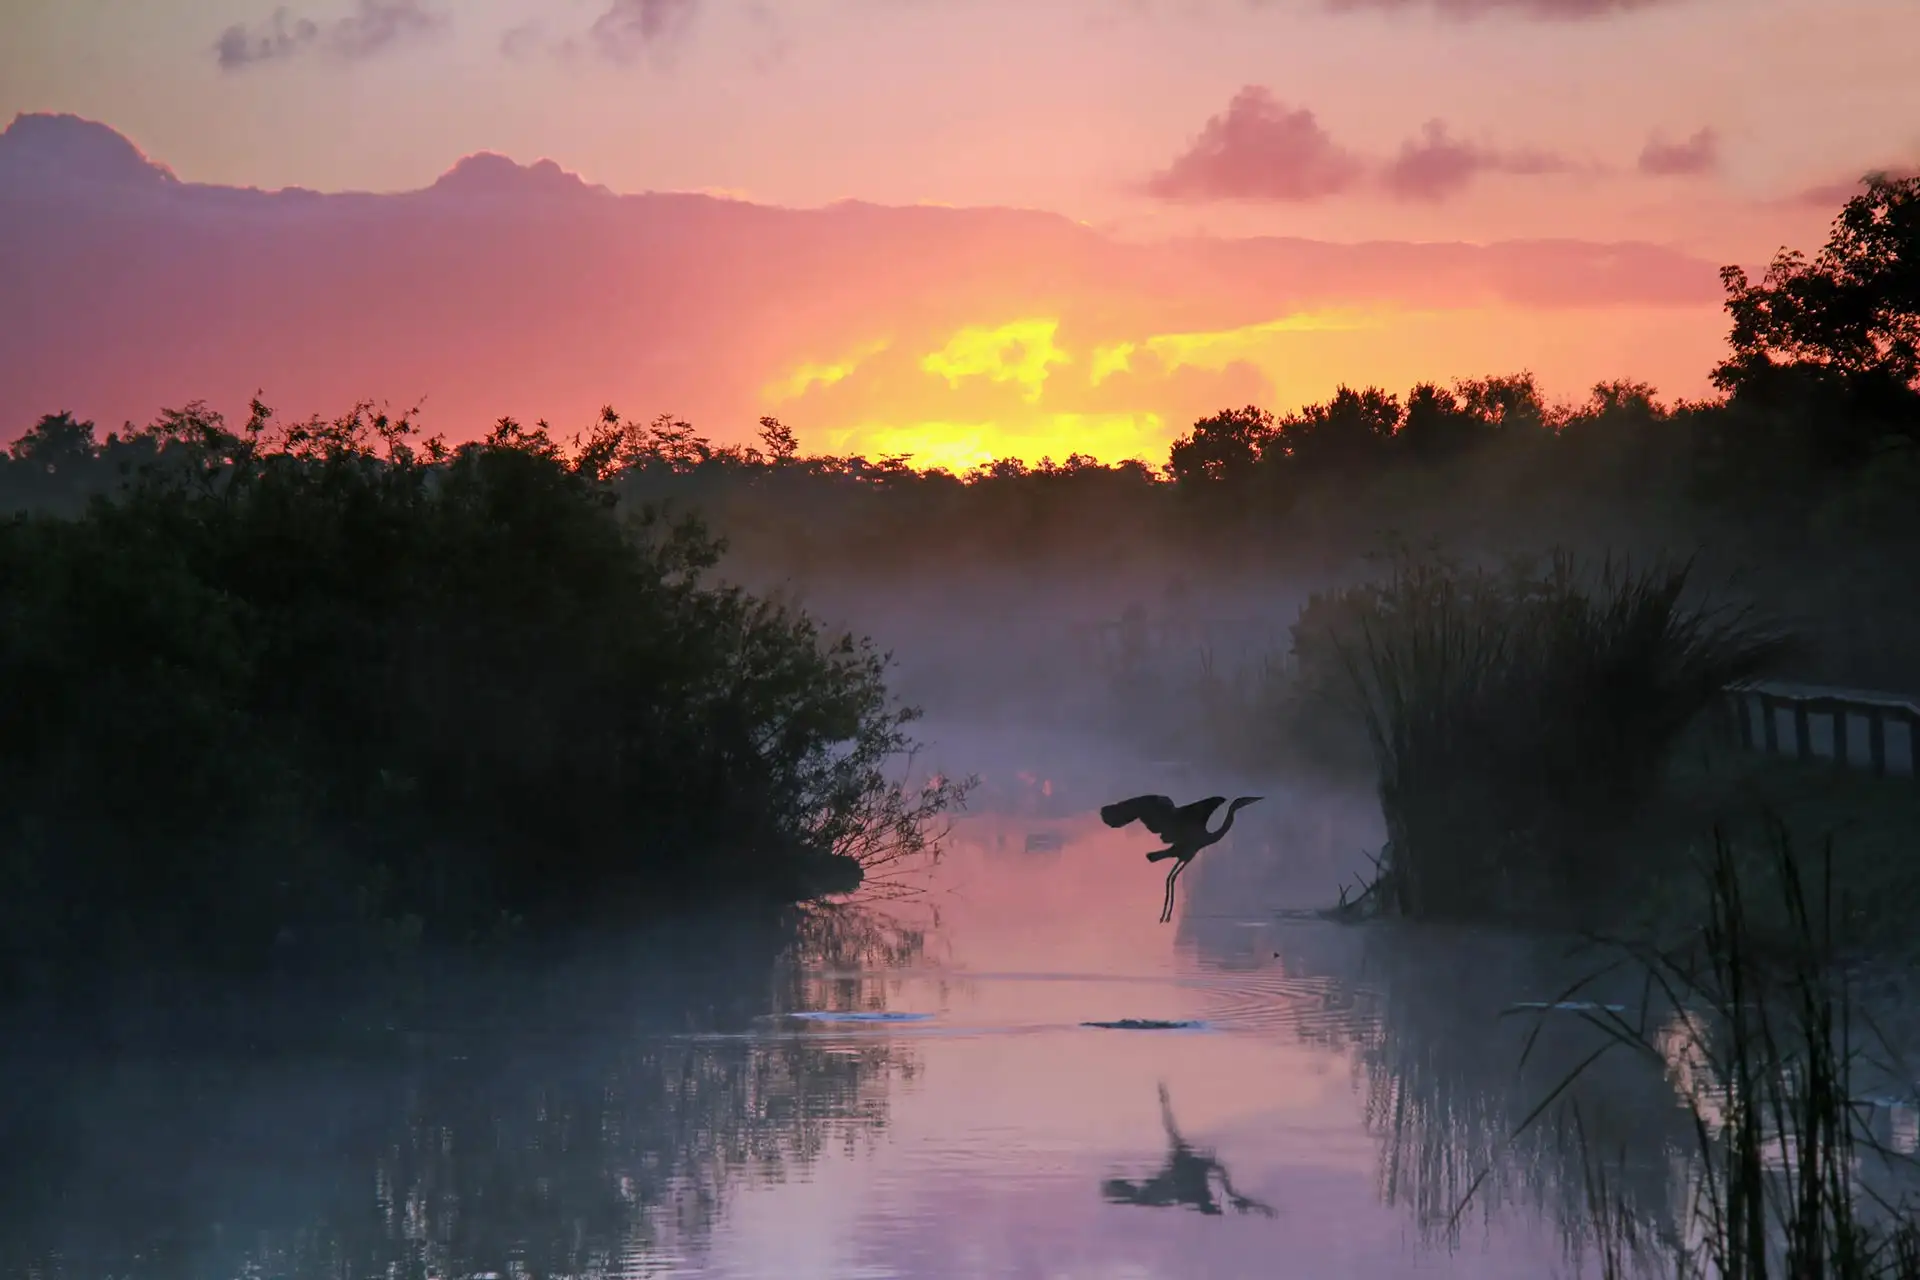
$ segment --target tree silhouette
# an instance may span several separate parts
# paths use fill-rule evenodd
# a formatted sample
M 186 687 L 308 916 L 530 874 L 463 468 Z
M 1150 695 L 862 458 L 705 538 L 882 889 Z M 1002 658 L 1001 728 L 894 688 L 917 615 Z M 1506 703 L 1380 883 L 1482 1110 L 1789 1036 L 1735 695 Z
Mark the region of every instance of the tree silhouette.
M 1920 391 L 1920 176 L 1899 179 L 1875 173 L 1835 219 L 1826 246 L 1811 260 L 1798 250 L 1781 250 L 1757 285 L 1737 265 L 1721 270 L 1730 317 L 1732 354 L 1714 370 L 1714 382 L 1722 390 L 1739 393 L 1769 368 L 1807 366 L 1829 371 L 1846 380 L 1880 379 Z
M 70 411 L 46 414 L 9 446 L 9 454 L 13 459 L 41 468 L 51 474 L 63 468 L 91 461 L 96 450 L 95 425 L 90 421 L 78 421 Z
M 1373 386 L 1359 391 L 1342 384 L 1328 403 L 1312 405 L 1283 420 L 1267 444 L 1270 454 L 1276 447 L 1290 464 L 1311 471 L 1353 476 L 1377 470 L 1403 418 L 1397 397 Z
M 1276 428 L 1273 413 L 1251 405 L 1242 408 L 1225 410 L 1209 418 L 1200 420 L 1171 446 L 1166 473 L 1176 481 L 1189 484 L 1234 480 L 1250 474 Z
M 1790 415 L 1815 434 L 1806 449 L 1813 460 L 1829 466 L 1857 464 L 1875 450 L 1875 441 L 1888 434 L 1920 436 L 1920 260 L 1920 175 L 1898 179 L 1883 173 L 1868 176 L 1864 189 L 1849 200 L 1833 223 L 1826 246 L 1811 259 L 1797 250 L 1781 250 L 1757 284 L 1738 265 L 1722 268 L 1729 316 L 1731 353 L 1711 374 L 1716 387 L 1730 395 L 1734 406 Z
M 798 444 L 792 430 L 774 416 L 762 416 L 759 421 L 760 430 L 759 436 L 768 457 L 776 462 L 791 461 L 798 453 Z

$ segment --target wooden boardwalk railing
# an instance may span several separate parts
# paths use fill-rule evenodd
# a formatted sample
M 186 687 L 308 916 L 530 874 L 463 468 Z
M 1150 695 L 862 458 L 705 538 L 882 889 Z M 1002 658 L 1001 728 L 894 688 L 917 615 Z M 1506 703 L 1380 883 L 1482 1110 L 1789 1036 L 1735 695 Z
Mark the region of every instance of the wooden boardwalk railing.
M 1737 739 L 1744 748 L 1808 760 L 1821 759 L 1883 775 L 1914 776 L 1920 752 L 1920 697 L 1892 693 L 1779 682 L 1762 682 L 1728 690 L 1728 705 Z
M 1920 695 L 1771 681 L 1728 689 L 1724 705 L 1726 727 L 1743 748 L 1808 760 L 1825 760 L 1887 776 L 1916 776 L 1920 752 Z M 1286 629 L 1265 618 L 1221 618 L 1172 622 L 1138 615 L 1071 627 L 1071 641 L 1081 661 L 1104 674 L 1115 674 L 1172 657 L 1208 653 L 1223 659 L 1243 661 L 1258 654 L 1281 662 L 1291 654 Z

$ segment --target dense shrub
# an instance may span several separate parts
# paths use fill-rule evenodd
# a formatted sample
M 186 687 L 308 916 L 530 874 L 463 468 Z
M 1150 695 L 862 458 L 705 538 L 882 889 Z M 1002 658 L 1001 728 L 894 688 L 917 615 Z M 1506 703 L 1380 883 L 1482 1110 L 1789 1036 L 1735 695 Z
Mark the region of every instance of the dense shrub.
M 541 430 L 503 422 L 485 441 L 455 450 L 410 444 L 407 424 L 365 414 L 278 430 L 258 405 L 242 431 L 198 410 L 173 414 L 118 447 L 146 458 L 78 515 L 21 514 L 0 529 L 0 798 L 8 938 L 29 954 L 169 956 L 254 964 L 275 938 L 356 920 L 417 918 L 429 935 L 463 938 L 509 917 L 553 918 L 737 892 L 791 899 L 847 880 L 829 854 L 875 863 L 923 844 L 922 821 L 956 797 L 950 783 L 910 792 L 884 771 L 912 747 L 905 731 L 915 713 L 890 704 L 881 655 L 849 636 L 823 636 L 809 618 L 707 579 L 722 549 L 697 523 L 619 504 L 592 441 L 572 458 Z

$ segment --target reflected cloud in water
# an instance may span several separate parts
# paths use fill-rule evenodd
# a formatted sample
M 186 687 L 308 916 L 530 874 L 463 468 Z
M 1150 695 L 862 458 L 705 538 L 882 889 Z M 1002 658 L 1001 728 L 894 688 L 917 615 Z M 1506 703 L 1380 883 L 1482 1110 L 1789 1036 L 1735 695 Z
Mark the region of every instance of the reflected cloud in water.
M 773 931 L 694 924 L 534 976 L 448 978 L 395 1019 L 409 1034 L 322 1053 L 51 1057 L 32 1067 L 7 1115 L 0 1277 L 433 1275 L 811 1277 L 902 1276 L 1544 1276 L 1561 1269 L 1575 1169 L 1544 1135 L 1531 1146 L 1506 1142 L 1545 1081 L 1584 1051 L 1572 1022 L 1515 1078 L 1527 1020 L 1499 1016 L 1510 1002 L 1552 996 L 1565 959 L 1541 944 L 1461 933 L 1333 926 L 1306 918 L 1379 840 L 1365 797 L 1228 777 L 1176 780 L 1162 767 L 1062 745 L 971 744 L 984 784 L 918 900 L 810 910 Z M 1112 796 L 1164 792 L 1266 795 L 1190 872 L 1174 929 L 1153 917 L 1165 869 L 1145 862 L 1141 833 L 1107 829 L 1095 810 Z M 1680 1115 L 1659 1073 L 1599 1075 L 1580 1100 L 1603 1138 L 1659 1154 Z M 1478 1234 L 1445 1229 L 1452 1208 L 1482 1168 L 1494 1166 Z M 1672 1171 L 1650 1155 L 1627 1191 L 1651 1207 L 1674 1190 Z M 1205 1022 L 1201 1034 L 1094 1029 L 1127 1021 Z M 794 1019 L 794 1012 L 925 1015 L 905 1022 Z

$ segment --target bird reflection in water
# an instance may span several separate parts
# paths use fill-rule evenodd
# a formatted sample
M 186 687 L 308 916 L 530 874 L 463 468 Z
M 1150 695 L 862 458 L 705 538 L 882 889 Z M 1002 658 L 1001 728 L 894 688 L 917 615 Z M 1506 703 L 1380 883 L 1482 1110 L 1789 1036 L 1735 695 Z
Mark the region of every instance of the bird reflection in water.
M 1273 1207 L 1235 1191 L 1225 1166 L 1209 1151 L 1196 1150 L 1181 1136 L 1172 1113 L 1168 1090 L 1163 1082 L 1158 1088 L 1163 1123 L 1170 1144 L 1165 1166 L 1152 1177 L 1136 1182 L 1123 1178 L 1109 1178 L 1102 1183 L 1103 1198 L 1112 1203 L 1153 1207 L 1190 1206 L 1207 1216 L 1220 1216 L 1224 1211 L 1215 1196 L 1213 1184 L 1216 1176 L 1227 1202 L 1239 1213 L 1255 1212 L 1270 1218 L 1276 1216 Z

